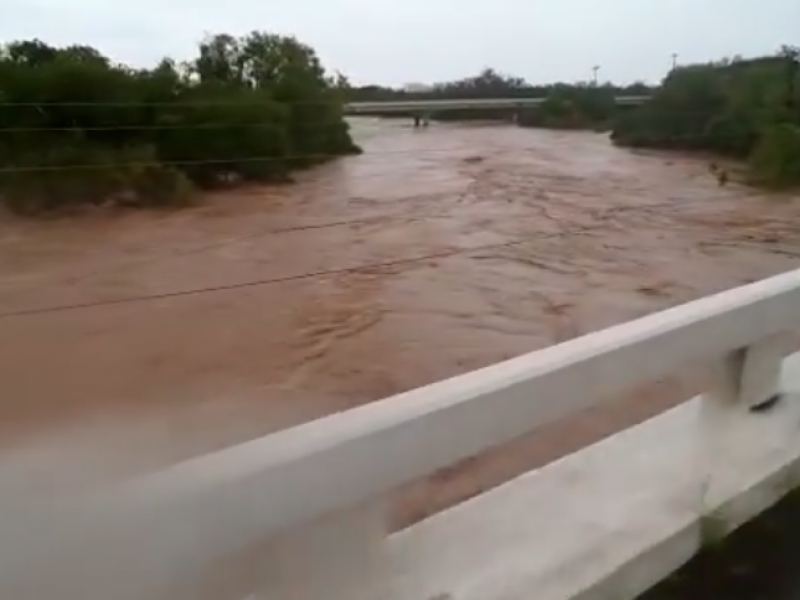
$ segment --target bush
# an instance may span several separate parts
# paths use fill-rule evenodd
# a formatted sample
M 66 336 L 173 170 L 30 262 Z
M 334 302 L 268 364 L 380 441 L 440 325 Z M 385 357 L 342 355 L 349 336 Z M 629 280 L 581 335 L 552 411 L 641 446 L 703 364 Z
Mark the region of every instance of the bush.
M 105 148 L 74 140 L 55 145 L 48 151 L 15 155 L 16 159 L 0 177 L 0 184 L 7 206 L 16 212 L 30 214 L 89 205 L 161 206 L 186 204 L 190 199 L 194 186 L 180 170 L 158 163 L 154 148 L 136 147 L 117 149 Z
M 749 161 L 752 175 L 755 182 L 772 187 L 780 188 L 789 186 L 800 185 L 800 127 L 787 123 L 771 126 L 762 133 L 753 151 Z
M 0 198 L 14 209 L 32 212 L 88 204 L 119 202 L 139 206 L 159 206 L 186 203 L 194 186 L 208 187 L 231 181 L 265 181 L 286 179 L 291 170 L 359 150 L 352 141 L 343 113 L 343 95 L 325 72 L 312 49 L 291 37 L 255 32 L 240 39 L 225 34 L 209 37 L 200 44 L 196 59 L 180 67 L 167 58 L 152 70 L 137 70 L 113 63 L 93 48 L 82 46 L 55 48 L 37 40 L 12 43 L 0 48 Z
M 562 85 L 553 87 L 540 106 L 522 111 L 518 122 L 521 126 L 566 129 L 603 129 L 612 120 L 616 110 L 616 95 L 619 91 L 612 86 Z
M 662 85 L 645 105 L 617 118 L 612 135 L 614 142 L 622 145 L 711 151 L 749 160 L 753 181 L 778 186 L 800 183 L 797 171 L 797 162 L 800 158 L 797 132 L 800 125 L 800 72 L 797 49 L 785 47 L 777 55 L 748 60 L 735 59 L 702 65 L 692 65 L 676 69 L 667 76 Z

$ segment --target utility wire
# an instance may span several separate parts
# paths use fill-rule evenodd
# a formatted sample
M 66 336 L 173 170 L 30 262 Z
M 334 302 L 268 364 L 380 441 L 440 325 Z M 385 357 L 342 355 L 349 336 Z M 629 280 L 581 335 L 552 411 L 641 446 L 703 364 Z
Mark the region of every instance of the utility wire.
M 462 253 L 517 245 L 533 241 L 539 237 L 494 245 L 445 251 L 393 261 L 325 271 L 319 271 L 272 279 L 260 280 L 231 285 L 125 298 L 103 301 L 0 313 L 0 319 L 68 310 L 167 298 L 271 284 L 375 268 L 382 268 Z M 250 157 L 231 159 L 193 160 L 182 161 L 115 163 L 104 164 L 1 167 L 0 173 L 47 171 L 60 171 L 76 169 L 99 169 L 124 166 L 131 167 L 175 165 L 218 164 L 260 161 L 282 161 L 296 159 L 307 159 L 338 158 L 342 155 L 319 154 L 313 155 Z M 166 258 L 170 259 L 216 249 L 257 237 L 307 229 L 375 223 L 387 220 L 387 216 L 377 216 L 373 218 L 346 220 L 284 228 L 273 228 L 265 231 L 257 232 L 188 250 Z M 370 155 L 421 155 L 445 152 L 464 152 L 464 146 L 459 147 L 418 150 L 401 150 L 377 152 Z M 679 203 L 667 202 L 663 204 L 638 207 L 619 207 L 608 209 L 610 213 L 637 209 L 651 209 L 661 206 L 675 207 Z M 90 277 L 102 272 L 97 271 L 82 277 Z M 543 236 L 561 235 L 565 232 Z M 692 139 L 698 136 L 685 136 Z M 580 233 L 588 229 L 581 228 Z
M 155 161 L 142 161 L 96 164 L 50 165 L 16 166 L 0 167 L 0 173 L 37 172 L 102 169 L 115 168 L 134 168 L 168 166 L 183 166 L 221 164 L 233 164 L 249 162 L 273 162 L 311 159 L 316 160 L 342 158 L 354 155 L 342 154 L 322 153 L 318 154 L 308 154 L 230 158 L 189 160 Z M 369 156 L 434 154 L 465 151 L 464 146 L 457 146 L 450 148 L 440 148 L 421 150 L 399 150 L 375 152 L 369 154 Z
M 27 107 L 31 108 L 66 107 L 84 108 L 95 107 L 139 108 L 160 107 L 193 107 L 204 108 L 226 106 L 268 106 L 272 104 L 277 104 L 295 106 L 327 106 L 336 107 L 336 99 L 331 98 L 316 100 L 281 101 L 267 98 L 245 101 L 230 100 L 200 101 L 87 101 L 63 102 L 33 101 L 17 102 L 0 100 L 0 108 L 7 107 Z M 342 105 L 346 104 L 346 100 L 341 100 Z
M 233 123 L 219 122 L 197 123 L 164 124 L 128 125 L 111 125 L 85 126 L 78 124 L 66 126 L 22 126 L 0 127 L 0 133 L 19 133 L 85 131 L 99 132 L 104 131 L 148 131 L 194 129 L 231 129 L 254 128 L 267 128 L 274 127 L 276 123 L 261 121 L 250 123 Z M 337 122 L 320 121 L 308 123 L 299 123 L 298 128 L 312 130 L 316 128 L 324 129 L 340 127 L 341 123 Z M 715 113 L 707 111 L 677 111 L 664 111 L 668 114 L 687 116 L 705 116 L 712 117 Z M 404 115 L 394 113 L 375 118 L 404 119 Z M 368 115 L 352 115 L 351 118 L 374 118 Z
M 0 320 L 11 318 L 45 314 L 116 305 L 190 296 L 292 282 L 307 279 L 371 270 L 377 270 L 385 268 L 473 252 L 511 247 L 532 242 L 530 237 L 523 240 L 465 248 L 453 249 L 388 261 L 331 269 L 320 270 L 298 274 L 272 278 L 253 280 L 246 282 L 147 295 L 133 296 L 123 298 L 82 303 L 59 305 L 0 313 Z
M 291 154 L 275 156 L 263 156 L 230 158 L 182 160 L 116 162 L 102 163 L 58 165 L 24 165 L 0 167 L 0 173 L 23 173 L 102 169 L 117 168 L 130 168 L 224 164 L 232 164 L 262 162 L 296 161 L 309 159 L 318 160 L 338 159 L 356 155 L 347 154 L 317 153 L 319 154 Z M 419 149 L 390 150 L 364 153 L 369 157 L 382 156 L 414 155 L 419 156 L 452 152 L 463 153 L 467 150 L 462 146 Z M 706 137 L 722 140 L 729 138 L 740 139 L 739 135 L 726 133 L 722 135 L 685 134 L 670 136 L 668 141 L 675 142 L 702 139 Z M 668 146 L 655 147 L 649 146 L 622 146 L 630 150 L 669 150 Z M 524 146 L 504 147 L 502 149 L 528 149 Z
M 278 228 L 270 228 L 230 238 L 214 243 L 197 246 L 162 257 L 145 258 L 103 268 L 71 277 L 68 281 L 73 285 L 79 281 L 102 275 L 113 269 L 118 270 L 122 268 L 139 267 L 168 260 L 173 260 L 187 257 L 237 245 L 250 240 L 263 237 L 306 231 L 348 226 L 358 226 L 382 223 L 392 219 L 411 219 L 416 218 L 403 215 L 383 215 L 374 217 L 316 223 Z M 436 218 L 445 214 L 439 215 L 427 215 L 417 218 Z
M 36 126 L 0 127 L 0 134 L 7 133 L 59 132 L 76 132 L 91 131 L 95 132 L 108 131 L 148 131 L 169 130 L 222 129 L 270 128 L 275 127 L 275 123 L 261 121 L 250 123 L 231 123 L 219 122 L 197 123 L 137 125 L 117 125 L 85 126 L 77 124 L 70 126 Z M 301 123 L 298 128 L 305 129 L 330 129 L 340 127 L 341 123 L 321 122 Z
M 167 299 L 257 287 L 358 272 L 377 270 L 439 258 L 443 258 L 476 252 L 501 249 L 569 235 L 582 234 L 602 229 L 602 225 L 530 236 L 522 239 L 499 243 L 452 249 L 387 261 L 330 269 L 325 269 L 273 278 L 257 279 L 239 283 L 154 294 L 149 294 L 89 302 L 68 304 L 4 312 L 0 313 L 0 320 L 46 314 Z M 653 205 L 609 208 L 606 212 L 615 213 L 678 206 L 684 203 L 665 202 Z M 219 244 L 235 243 L 235 240 Z M 697 202 L 685 202 L 688 205 Z
M 30 101 L 22 102 L 3 101 L 0 97 L 0 107 L 43 107 L 117 107 L 121 108 L 140 107 L 200 107 L 204 108 L 222 106 L 268 106 L 272 103 L 293 106 L 329 106 L 336 107 L 337 100 L 333 98 L 328 98 L 317 100 L 305 100 L 287 101 L 264 99 L 243 102 L 235 100 L 195 101 L 116 101 L 34 102 Z M 548 96 L 512 96 L 504 95 L 495 97 L 461 97 L 457 98 L 447 97 L 428 97 L 422 98 L 414 96 L 375 100 L 360 100 L 340 99 L 342 108 L 348 104 L 373 104 L 401 102 L 464 101 L 495 101 L 499 100 L 530 101 L 544 101 Z M 618 96 L 627 96 L 621 92 Z

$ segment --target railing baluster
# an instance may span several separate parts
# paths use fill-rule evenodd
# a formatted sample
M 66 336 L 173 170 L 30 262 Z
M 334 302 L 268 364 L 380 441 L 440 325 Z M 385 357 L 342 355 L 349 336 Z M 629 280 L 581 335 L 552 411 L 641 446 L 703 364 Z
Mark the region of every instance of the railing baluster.
M 712 529 L 716 537 L 731 530 L 738 524 L 736 517 L 731 518 L 729 509 L 719 513 L 721 499 L 731 497 L 730 487 L 737 479 L 737 474 L 742 468 L 742 461 L 747 462 L 750 458 L 749 448 L 754 444 L 762 450 L 772 444 L 771 440 L 764 438 L 763 417 L 753 413 L 764 412 L 775 406 L 781 398 L 780 379 L 783 360 L 790 348 L 791 338 L 789 334 L 781 333 L 768 336 L 745 347 L 729 352 L 715 364 L 711 389 L 703 395 L 700 411 L 699 445 L 701 450 L 700 476 L 704 483 L 700 510 L 706 524 L 712 524 L 700 535 L 707 536 Z M 776 439 L 774 443 L 780 446 L 786 440 Z
M 779 381 L 782 361 L 788 350 L 789 335 L 784 334 L 776 334 L 759 341 L 747 347 L 743 352 L 741 369 L 739 379 L 738 400 L 753 411 L 764 410 L 774 406 L 780 398 Z

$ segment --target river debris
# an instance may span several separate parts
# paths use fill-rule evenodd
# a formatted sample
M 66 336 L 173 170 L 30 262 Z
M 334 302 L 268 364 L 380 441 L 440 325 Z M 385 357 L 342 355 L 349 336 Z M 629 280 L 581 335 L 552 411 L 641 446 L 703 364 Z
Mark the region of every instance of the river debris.
M 724 186 L 728 183 L 729 175 L 728 170 L 720 167 L 717 163 L 713 162 L 708 166 L 710 171 L 717 179 L 719 186 Z

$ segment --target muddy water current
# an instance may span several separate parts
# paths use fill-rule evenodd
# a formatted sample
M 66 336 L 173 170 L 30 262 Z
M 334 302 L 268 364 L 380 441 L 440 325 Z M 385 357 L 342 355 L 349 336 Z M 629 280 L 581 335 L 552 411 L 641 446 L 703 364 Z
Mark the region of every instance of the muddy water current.
M 213 193 L 197 207 L 166 213 L 108 211 L 44 221 L 0 220 L 0 437 L 13 441 L 42 432 L 146 421 L 150 438 L 115 436 L 127 455 L 153 453 L 174 458 L 209 450 L 480 367 L 695 298 L 800 266 L 800 203 L 733 184 L 721 187 L 709 171 L 709 158 L 614 148 L 602 134 L 524 130 L 510 125 L 438 125 L 415 131 L 408 122 L 355 120 L 354 134 L 366 152 L 301 173 L 296 184 Z M 459 466 L 405 492 L 397 522 L 406 522 L 666 407 L 692 390 L 690 382 L 658 382 L 616 402 Z

